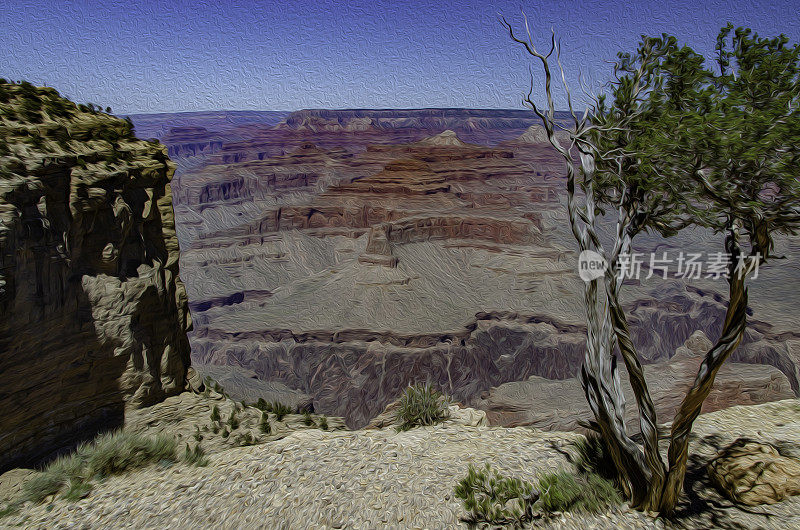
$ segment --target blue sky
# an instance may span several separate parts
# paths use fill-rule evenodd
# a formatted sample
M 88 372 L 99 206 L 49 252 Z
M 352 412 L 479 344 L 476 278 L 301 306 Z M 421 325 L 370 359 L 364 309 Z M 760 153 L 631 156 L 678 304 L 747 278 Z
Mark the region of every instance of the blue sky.
M 310 2 L 245 1 L 53 2 L 0 0 L 0 77 L 52 86 L 71 99 L 112 107 L 116 113 L 192 111 L 218 109 L 265 110 L 293 110 L 303 108 L 392 108 L 437 107 L 520 108 L 521 94 L 528 89 L 527 58 L 507 36 L 497 20 L 500 12 L 521 28 L 520 9 L 524 9 L 544 47 L 552 26 L 563 41 L 564 62 L 573 86 L 579 71 L 595 88 L 607 80 L 616 51 L 634 49 L 641 34 L 672 33 L 702 53 L 711 54 L 717 30 L 727 22 L 748 26 L 765 36 L 785 33 L 796 43 L 800 38 L 800 21 L 795 0 L 751 1 L 708 1 L 572 2 L 559 0 L 490 2 L 477 0 Z

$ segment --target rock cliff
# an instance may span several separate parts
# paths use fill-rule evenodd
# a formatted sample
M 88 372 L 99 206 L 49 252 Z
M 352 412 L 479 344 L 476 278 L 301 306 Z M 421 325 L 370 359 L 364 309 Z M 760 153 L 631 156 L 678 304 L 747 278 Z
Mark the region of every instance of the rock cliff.
M 186 335 L 191 326 L 185 289 L 178 277 L 178 250 L 169 183 L 174 169 L 162 145 L 135 139 L 130 123 L 99 111 L 93 106 L 76 105 L 60 97 L 54 89 L 0 81 L 0 319 L 0 469 L 31 463 L 101 429 L 122 423 L 125 406 L 136 407 L 151 404 L 185 389 L 190 347 Z

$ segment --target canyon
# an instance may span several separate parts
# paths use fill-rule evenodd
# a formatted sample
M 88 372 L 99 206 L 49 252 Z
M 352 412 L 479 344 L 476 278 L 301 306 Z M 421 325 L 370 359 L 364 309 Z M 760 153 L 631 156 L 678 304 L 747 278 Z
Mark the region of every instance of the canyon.
M 309 110 L 235 120 L 200 114 L 133 120 L 163 141 L 179 168 L 172 184 L 178 238 L 181 244 L 181 276 L 185 282 L 194 323 L 190 338 L 193 363 L 199 371 L 230 368 L 296 393 L 295 399 L 310 399 L 316 412 L 343 417 L 351 428 L 365 426 L 410 383 L 429 381 L 467 406 L 484 408 L 494 424 L 576 428 L 576 424 L 554 417 L 554 403 L 536 398 L 542 394 L 561 397 L 575 410 L 584 405 L 577 379 L 585 345 L 585 328 L 575 246 L 566 221 L 563 163 L 547 142 L 535 116 L 527 111 L 448 109 L 411 110 Z M 787 237 L 777 241 L 782 259 L 763 266 L 751 289 L 751 316 L 747 333 L 710 409 L 782 399 L 800 394 L 800 336 L 794 324 L 800 308 L 791 288 L 800 280 L 798 239 Z M 635 341 L 663 399 L 661 422 L 670 422 L 676 394 L 697 369 L 699 354 L 674 358 L 698 332 L 712 340 L 718 335 L 725 309 L 726 282 L 703 277 L 691 280 L 658 276 L 627 281 L 622 294 L 629 309 Z M 687 230 L 668 240 L 647 234 L 636 240 L 637 252 L 715 252 L 723 250 L 720 239 L 698 230 Z M 236 379 L 245 393 L 246 378 Z M 568 115 L 558 116 L 566 127 Z

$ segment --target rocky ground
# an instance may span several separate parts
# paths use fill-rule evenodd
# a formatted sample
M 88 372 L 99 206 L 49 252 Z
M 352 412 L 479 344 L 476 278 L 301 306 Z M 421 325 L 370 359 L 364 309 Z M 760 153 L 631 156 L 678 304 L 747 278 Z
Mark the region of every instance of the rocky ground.
M 181 464 L 166 468 L 153 467 L 99 483 L 89 497 L 76 502 L 58 500 L 37 506 L 25 505 L 19 513 L 0 520 L 0 525 L 33 528 L 377 528 L 467 528 L 466 513 L 452 490 L 471 464 L 489 463 L 504 474 L 531 480 L 539 473 L 571 467 L 571 443 L 580 438 L 576 433 L 545 432 L 527 427 L 507 428 L 484 426 L 484 414 L 463 410 L 445 424 L 398 433 L 392 428 L 353 431 L 310 429 L 294 430 L 280 439 L 254 446 L 220 449 L 210 455 L 210 465 L 199 468 Z M 800 526 L 800 497 L 769 506 L 739 509 L 708 485 L 702 472 L 709 456 L 736 437 L 745 436 L 775 443 L 795 451 L 800 450 L 800 406 L 796 399 L 763 405 L 736 407 L 699 417 L 693 449 L 696 454 L 688 480 L 692 490 L 675 521 L 658 520 L 622 507 L 598 515 L 560 514 L 533 522 L 537 528 L 792 528 Z M 168 422 L 169 399 L 160 412 L 161 422 Z M 136 425 L 147 423 L 140 417 Z

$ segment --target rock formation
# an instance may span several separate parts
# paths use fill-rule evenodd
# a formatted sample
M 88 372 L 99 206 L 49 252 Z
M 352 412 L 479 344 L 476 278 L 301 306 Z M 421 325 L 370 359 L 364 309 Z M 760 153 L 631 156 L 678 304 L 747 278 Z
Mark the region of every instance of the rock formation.
M 728 498 L 736 502 L 748 505 L 774 504 L 794 495 L 800 495 L 800 460 L 781 455 L 776 446 L 742 438 L 736 441 L 721 451 L 707 466 L 710 479 Z
M 54 89 L 3 83 L 0 87 L 0 389 L 1 426 L 0 433 L 0 469 L 33 462 L 102 428 L 122 423 L 125 406 L 136 407 L 151 404 L 184 390 L 190 355 L 186 332 L 191 329 L 185 289 L 178 277 L 179 254 L 171 201 L 170 180 L 174 167 L 161 144 L 136 140 L 130 123 L 83 105 L 79 106 L 59 97 Z
M 591 419 L 591 413 L 585 400 L 579 379 L 550 380 L 543 377 L 534 376 L 525 381 L 506 383 L 485 393 L 479 404 L 486 412 L 492 425 L 515 426 L 527 425 L 548 430 L 575 430 L 580 422 Z M 712 392 L 704 403 L 702 412 L 710 412 L 734 405 L 751 405 L 792 398 L 794 394 L 786 376 L 774 367 L 733 362 L 727 362 L 718 372 Z M 669 360 L 645 365 L 645 374 L 660 423 L 671 422 L 686 392 L 693 382 L 702 358 L 712 345 L 704 333 L 698 330 L 691 335 Z M 638 433 L 638 414 L 634 403 L 625 408 L 629 428 Z M 626 396 L 633 396 L 626 370 L 622 366 L 620 376 Z
M 530 377 L 543 388 L 570 387 L 583 359 L 585 329 L 580 280 L 575 275 L 576 255 L 564 208 L 564 162 L 542 135 L 536 116 L 525 111 L 451 109 L 367 110 L 313 110 L 294 112 L 276 127 L 251 125 L 235 129 L 240 136 L 206 159 L 185 153 L 186 161 L 204 160 L 181 174 L 176 184 L 176 211 L 182 245 L 182 270 L 194 312 L 196 330 L 190 338 L 196 365 L 233 366 L 251 371 L 264 381 L 279 382 L 313 399 L 315 410 L 345 417 L 352 428 L 365 425 L 410 383 L 429 381 L 470 407 L 478 406 L 484 393 L 507 383 L 526 385 Z M 789 315 L 799 314 L 800 306 L 777 286 L 800 282 L 799 269 L 768 263 L 750 296 L 753 312 L 744 342 L 731 359 L 737 368 L 710 402 L 715 407 L 800 395 L 800 337 Z M 696 329 L 715 339 L 725 313 L 725 283 L 718 280 L 653 279 L 626 283 L 623 293 L 635 341 L 644 362 L 657 373 Z M 646 233 L 637 238 L 637 252 L 723 251 L 714 235 L 687 231 L 667 240 Z M 697 362 L 675 362 L 683 375 L 664 382 L 685 384 Z M 782 256 L 800 256 L 798 239 L 780 240 Z M 578 384 L 571 403 L 556 402 L 550 409 L 585 405 Z M 523 412 L 502 411 L 505 422 L 528 421 Z M 206 122 L 208 132 L 222 128 Z

